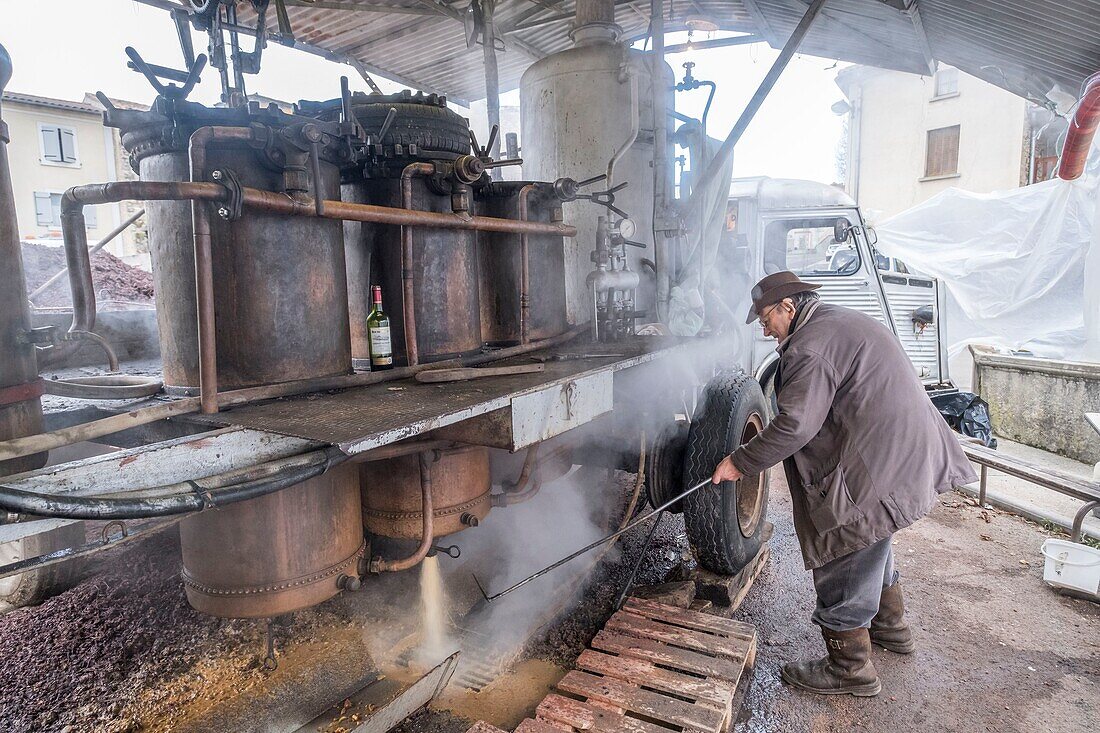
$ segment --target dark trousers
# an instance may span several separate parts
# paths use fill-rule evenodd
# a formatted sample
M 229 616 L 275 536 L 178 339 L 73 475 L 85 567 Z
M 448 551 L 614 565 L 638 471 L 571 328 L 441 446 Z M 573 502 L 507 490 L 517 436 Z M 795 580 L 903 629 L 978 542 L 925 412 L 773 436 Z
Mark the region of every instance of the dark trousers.
M 812 571 L 817 597 L 817 605 L 811 620 L 822 627 L 836 631 L 846 631 L 862 627 L 869 627 L 871 620 L 877 614 L 882 589 L 897 582 L 899 575 L 894 566 L 891 535 L 875 544 L 836 559 Z

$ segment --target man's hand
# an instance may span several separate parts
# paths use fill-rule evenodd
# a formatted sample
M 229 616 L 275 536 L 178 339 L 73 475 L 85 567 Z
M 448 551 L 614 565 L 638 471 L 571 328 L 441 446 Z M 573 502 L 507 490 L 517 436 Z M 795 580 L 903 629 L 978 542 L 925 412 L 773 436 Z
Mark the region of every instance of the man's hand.
M 730 456 L 726 456 L 717 466 L 712 477 L 712 483 L 718 484 L 724 481 L 737 481 L 743 476 L 733 463 Z

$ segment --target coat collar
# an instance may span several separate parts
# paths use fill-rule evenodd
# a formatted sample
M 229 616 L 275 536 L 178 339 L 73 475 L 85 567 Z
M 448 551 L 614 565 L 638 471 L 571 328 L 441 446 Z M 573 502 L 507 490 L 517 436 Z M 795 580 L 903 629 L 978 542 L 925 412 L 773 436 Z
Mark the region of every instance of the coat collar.
M 792 338 L 810 319 L 820 305 L 821 300 L 814 300 L 807 305 L 796 317 L 792 331 L 785 340 L 779 343 L 776 350 L 781 354 L 787 349 Z

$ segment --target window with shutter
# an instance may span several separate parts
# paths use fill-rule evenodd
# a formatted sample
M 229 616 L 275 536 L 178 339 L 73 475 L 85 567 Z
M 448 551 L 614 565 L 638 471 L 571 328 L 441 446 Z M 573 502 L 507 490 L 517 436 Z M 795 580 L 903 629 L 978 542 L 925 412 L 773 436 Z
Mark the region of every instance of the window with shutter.
M 72 129 L 64 128 L 59 128 L 61 147 L 61 154 L 62 162 L 69 163 L 77 163 L 75 137 L 75 133 Z
M 40 133 L 42 141 L 42 156 L 44 160 L 55 162 L 62 162 L 62 156 L 61 143 L 58 127 L 50 125 L 40 125 Z
M 53 219 L 53 211 L 50 193 L 36 192 L 34 194 L 36 217 L 36 224 L 40 227 L 48 227 L 52 225 Z
M 931 178 L 958 174 L 958 160 L 960 125 L 950 126 L 927 131 L 925 178 Z
M 40 123 L 39 127 L 41 146 L 41 159 L 43 163 L 52 163 L 68 165 L 74 165 L 78 164 L 77 146 L 75 129 L 68 127 L 44 123 Z

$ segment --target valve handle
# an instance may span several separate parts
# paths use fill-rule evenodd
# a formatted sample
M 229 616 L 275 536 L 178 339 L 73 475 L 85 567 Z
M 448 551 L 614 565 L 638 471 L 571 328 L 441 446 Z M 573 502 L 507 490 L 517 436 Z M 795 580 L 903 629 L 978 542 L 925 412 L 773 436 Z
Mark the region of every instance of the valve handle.
M 201 54 L 196 57 L 195 62 L 188 70 L 182 71 L 148 63 L 143 59 L 135 48 L 128 46 L 124 51 L 130 59 L 127 66 L 143 75 L 159 95 L 175 99 L 185 99 L 199 81 L 199 77 L 208 60 L 206 54 Z M 161 78 L 181 82 L 182 86 L 161 83 Z

